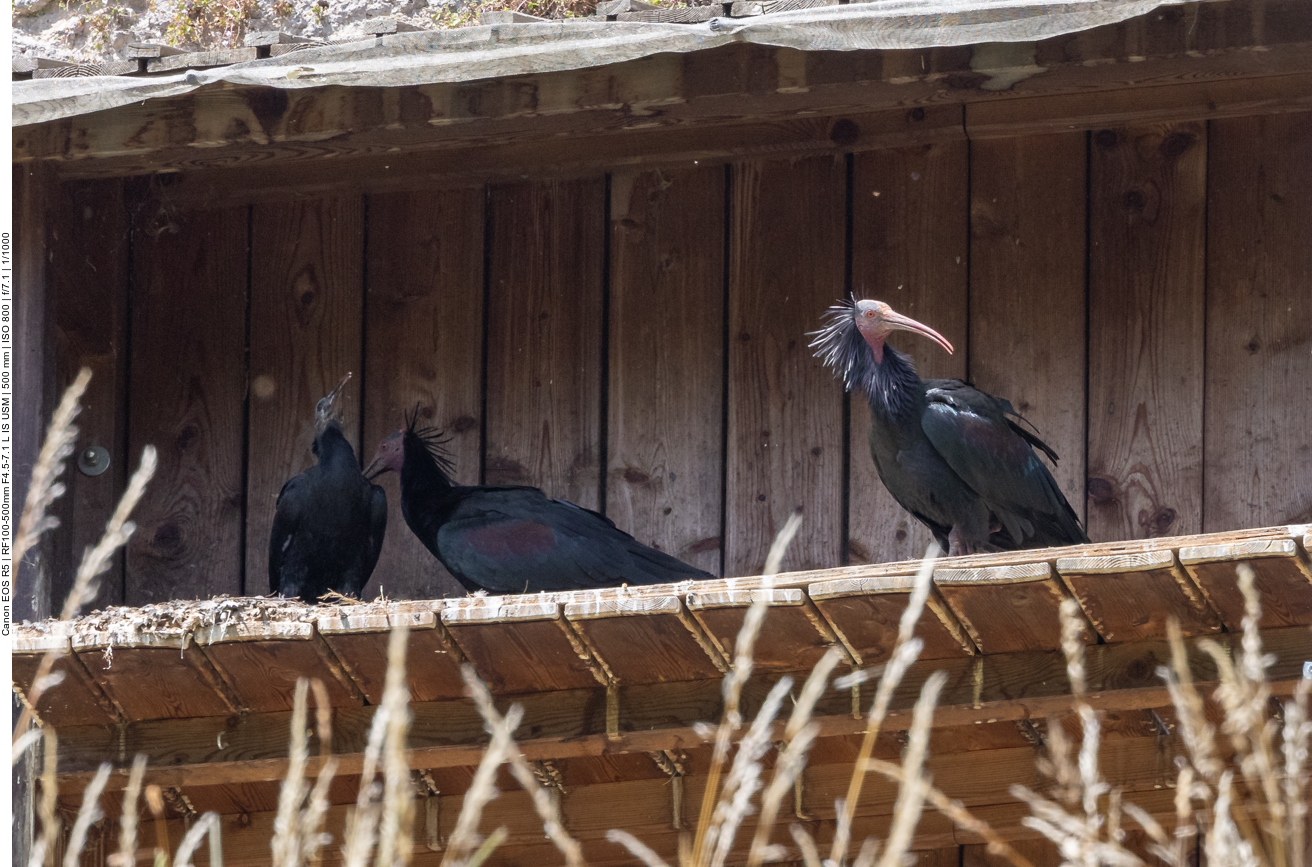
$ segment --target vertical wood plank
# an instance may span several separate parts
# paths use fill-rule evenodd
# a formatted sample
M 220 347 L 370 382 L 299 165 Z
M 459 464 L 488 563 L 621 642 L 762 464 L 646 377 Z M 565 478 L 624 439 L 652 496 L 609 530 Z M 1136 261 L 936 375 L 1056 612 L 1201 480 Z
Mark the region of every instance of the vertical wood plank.
M 1306 157 L 1312 150 L 1312 112 L 1212 121 L 1209 132 L 1206 409 L 1203 532 L 1312 521 L 1312 368 L 1312 318 L 1308 317 L 1312 290 L 1312 165 Z
M 125 603 L 136 606 L 173 599 L 203 598 L 220 593 L 239 595 L 242 591 L 243 406 L 246 394 L 245 335 L 249 209 L 245 208 L 167 215 L 147 206 L 137 217 L 133 230 L 133 267 L 128 454 L 139 455 L 144 444 L 154 444 L 159 451 L 159 468 L 147 494 L 133 515 L 139 527 L 127 546 Z
M 724 169 L 719 166 L 678 171 L 620 172 L 612 177 L 610 348 L 607 515 L 637 539 L 715 574 L 720 570 L 723 362 Z
M 61 606 L 68 595 L 84 550 L 97 543 L 122 491 L 129 465 L 134 466 L 140 457 L 126 454 L 125 396 L 127 361 L 126 333 L 128 266 L 128 221 L 122 180 L 72 182 L 62 185 L 52 232 L 53 255 L 50 263 L 55 298 L 56 386 L 62 393 L 84 365 L 93 373 L 77 422 L 79 435 L 65 474 L 66 494 L 54 504 L 61 525 L 52 533 L 52 605 Z M 123 602 L 121 561 L 117 559 L 100 579 L 96 594 L 86 607 L 88 611 Z M 111 460 L 109 469 L 98 475 L 88 475 L 78 470 L 78 455 L 93 445 L 107 450 Z
M 1060 456 L 1053 475 L 1079 515 L 1084 513 L 1086 400 L 1085 305 L 1087 136 L 1083 132 L 978 141 L 971 146 L 970 375 L 974 383 L 986 392 L 1008 399 Z
M 860 154 L 854 156 L 852 273 L 857 298 L 874 298 L 890 304 L 894 310 L 925 322 L 952 341 L 957 353 L 950 355 L 928 341 L 911 335 L 893 335 L 892 345 L 911 354 L 922 377 L 965 377 L 967 370 L 968 177 L 970 152 L 964 140 Z M 868 444 L 870 414 L 867 400 L 859 394 L 851 396 L 848 560 L 852 563 L 898 561 L 922 557 L 933 535 L 895 501 L 883 486 L 870 456 Z
M 603 282 L 605 187 L 602 178 L 532 182 L 494 187 L 490 199 L 490 289 L 488 323 L 486 429 L 486 483 L 491 484 L 528 484 L 588 508 L 599 508 L 600 399 L 602 378 Z
M 1201 532 L 1202 464 L 1204 208 L 1207 151 L 1204 124 L 1195 122 L 1095 132 L 1091 135 L 1090 176 L 1088 530 L 1094 542 Z
M 358 196 L 287 203 L 259 204 L 252 209 L 249 442 L 247 480 L 246 593 L 268 593 L 268 545 L 277 495 L 286 481 L 312 464 L 314 404 L 331 390 L 349 370 L 355 374 L 340 399 L 343 433 L 359 454 L 359 401 L 362 357 L 363 267 L 363 199 Z
M 418 405 L 423 422 L 445 430 L 458 481 L 468 484 L 479 482 L 483 323 L 484 189 L 472 188 L 372 196 L 368 203 L 365 413 L 362 460 L 367 462 L 381 439 L 404 425 L 404 414 Z M 377 481 L 386 490 L 389 502 L 388 529 L 373 585 L 390 598 L 435 598 L 466 593 L 408 528 L 401 512 L 398 475 L 388 474 Z
M 822 313 L 843 292 L 846 168 L 844 159 L 826 156 L 792 162 L 745 163 L 734 167 L 732 179 L 729 323 L 729 398 L 724 575 L 760 574 L 773 538 L 792 512 L 801 507 L 805 519 L 783 565 L 785 571 L 837 566 L 841 560 L 842 413 L 841 386 L 810 352 L 806 332 L 818 324 Z

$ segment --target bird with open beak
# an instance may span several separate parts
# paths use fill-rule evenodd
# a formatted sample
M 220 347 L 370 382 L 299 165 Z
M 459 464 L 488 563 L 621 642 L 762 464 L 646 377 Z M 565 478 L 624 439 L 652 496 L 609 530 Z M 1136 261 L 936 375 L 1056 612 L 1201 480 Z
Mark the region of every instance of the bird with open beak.
M 904 331 L 924 336 L 951 354 L 952 344 L 931 327 L 893 310 L 887 303 L 874 300 L 850 300 L 829 308 L 824 328 L 812 334 L 815 354 L 842 379 L 847 390 L 862 393 L 870 403 L 871 419 L 869 450 L 880 477 L 893 499 L 931 530 L 941 546 L 953 555 L 1081 543 L 1089 541 L 1078 518 L 1034 448 L 1041 450 L 1055 463 L 1058 456 L 1034 434 L 1017 424 L 1024 421 L 1007 400 L 989 395 L 958 379 L 920 380 L 911 358 L 886 343 L 893 332 Z
M 315 434 L 312 450 L 318 462 L 284 484 L 277 501 L 269 549 L 270 592 L 312 603 L 331 591 L 359 598 L 375 567 L 382 547 L 387 518 L 386 495 L 381 487 L 370 484 L 361 472 L 351 444 L 342 433 L 338 401 L 352 374 L 348 372 L 331 392 L 316 403 L 314 422 Z

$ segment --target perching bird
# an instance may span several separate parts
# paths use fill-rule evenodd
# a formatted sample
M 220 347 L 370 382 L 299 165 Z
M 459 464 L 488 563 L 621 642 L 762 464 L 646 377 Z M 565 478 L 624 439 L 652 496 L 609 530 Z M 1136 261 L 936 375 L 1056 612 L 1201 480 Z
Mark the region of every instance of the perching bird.
M 381 487 L 370 484 L 362 474 L 353 449 L 340 429 L 340 418 L 333 410 L 334 403 L 349 378 L 349 372 L 331 393 L 316 403 L 313 451 L 319 462 L 288 481 L 278 495 L 269 548 L 270 592 L 312 603 L 331 590 L 358 598 L 375 568 L 382 547 L 387 519 L 386 495 Z
M 952 345 L 932 328 L 895 312 L 883 301 L 865 300 L 844 302 L 828 309 L 826 327 L 815 333 L 811 345 L 823 362 L 842 378 L 847 389 L 865 394 L 871 407 L 870 451 L 879 476 L 894 499 L 932 531 L 941 546 L 953 555 L 1089 542 L 1079 520 L 1033 447 L 1037 447 L 1056 463 L 1056 453 L 1012 418 L 1023 421 L 1008 401 L 985 393 L 960 380 L 920 380 L 910 358 L 884 343 L 894 330 L 911 331 L 929 338 L 951 353 Z
M 459 486 L 451 479 L 452 468 L 441 435 L 432 429 L 416 429 L 417 412 L 408 418 L 406 427 L 383 440 L 366 474 L 370 478 L 390 470 L 400 473 L 402 512 L 410 529 L 468 591 L 513 594 L 673 582 L 714 577 L 671 556 L 639 543 L 601 514 L 559 499 L 548 498 L 540 489 L 524 486 Z

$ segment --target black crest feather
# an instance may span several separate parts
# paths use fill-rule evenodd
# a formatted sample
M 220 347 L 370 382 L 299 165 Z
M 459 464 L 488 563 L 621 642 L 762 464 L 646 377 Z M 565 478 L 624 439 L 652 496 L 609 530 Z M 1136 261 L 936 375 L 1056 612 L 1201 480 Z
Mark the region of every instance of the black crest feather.
M 847 391 L 861 391 L 872 403 L 879 402 L 891 413 L 900 413 L 908 407 L 913 385 L 918 381 L 912 359 L 885 344 L 883 364 L 875 362 L 872 350 L 858 329 L 855 316 L 856 300 L 850 298 L 830 307 L 824 315 L 825 323 L 821 329 L 810 333 L 813 339 L 809 345 L 824 365 L 832 369 L 842 380 Z
M 420 409 L 417 403 L 412 410 L 405 414 L 406 426 L 405 433 L 407 438 L 420 444 L 439 470 L 449 479 L 454 471 L 454 467 L 447 446 L 451 439 L 450 435 L 435 426 L 419 426 Z

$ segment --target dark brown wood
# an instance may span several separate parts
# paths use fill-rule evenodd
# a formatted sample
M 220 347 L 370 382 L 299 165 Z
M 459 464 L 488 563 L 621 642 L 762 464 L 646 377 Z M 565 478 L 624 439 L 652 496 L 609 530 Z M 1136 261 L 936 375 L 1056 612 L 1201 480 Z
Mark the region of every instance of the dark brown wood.
M 71 588 L 84 550 L 98 542 L 122 492 L 129 468 L 139 457 L 126 454 L 126 384 L 127 362 L 126 330 L 128 279 L 128 220 L 122 180 L 62 184 L 51 239 L 54 253 L 51 262 L 55 308 L 57 387 L 62 393 L 85 365 L 93 374 L 77 420 L 79 435 L 64 478 L 67 492 L 54 506 L 61 525 L 52 533 L 52 604 L 61 607 Z M 122 560 L 116 557 L 109 570 L 100 577 L 97 592 L 84 610 L 92 610 L 123 602 Z M 93 445 L 107 450 L 111 462 L 108 470 L 94 477 L 78 470 L 78 455 Z
M 584 507 L 599 508 L 600 411 L 603 317 L 604 182 L 600 177 L 585 180 L 527 183 L 493 188 L 491 193 L 486 423 L 486 484 L 530 484 Z
M 1176 618 L 1185 636 L 1221 631 L 1221 619 L 1208 605 L 1199 589 L 1185 573 L 1172 552 L 1162 551 L 1139 555 L 1064 558 L 1057 561 L 1057 569 L 1100 635 L 1111 643 L 1164 634 L 1167 618 Z
M 899 623 L 909 597 L 908 581 L 899 581 L 900 588 L 879 592 L 873 587 L 860 589 L 850 586 L 856 582 L 838 580 L 809 585 L 808 592 L 819 610 L 863 665 L 875 665 L 889 660 L 895 645 Z M 971 654 L 971 643 L 960 624 L 941 598 L 936 593 L 930 604 L 930 610 L 923 613 L 916 625 L 914 635 L 923 641 L 921 659 L 953 658 Z
M 125 602 L 130 605 L 242 592 L 243 420 L 247 386 L 245 354 L 248 232 L 247 208 L 183 214 L 151 209 L 136 213 L 133 228 L 133 267 L 128 455 L 139 455 L 145 444 L 157 446 L 160 467 L 133 517 L 139 527 L 127 546 Z
M 1058 649 L 1061 643 L 1060 604 L 1067 594 L 1051 567 L 1047 563 L 1028 566 L 1002 566 L 978 569 L 939 568 L 935 570 L 935 584 L 977 648 L 985 654 Z M 1092 632 L 1086 632 L 1085 640 L 1094 641 Z
M 1279 523 L 1312 522 L 1312 433 L 1312 334 L 1299 310 L 1306 310 L 1312 271 L 1312 245 L 1303 242 L 1306 227 L 1312 224 L 1312 166 L 1295 156 L 1312 146 L 1312 112 L 1217 121 L 1208 126 L 1207 363 L 1205 391 L 1205 479 L 1202 530 L 1213 531 Z
M 1204 245 L 1206 134 L 1202 123 L 1184 123 L 1166 126 L 1100 130 L 1092 134 L 1090 193 L 1088 512 L 1089 536 L 1096 541 L 1199 532 L 1202 526 Z
M 1263 629 L 1312 621 L 1312 569 L 1292 538 L 1278 541 L 1189 548 L 1179 550 L 1179 559 L 1191 578 L 1197 583 L 1213 610 L 1218 612 L 1228 631 L 1235 632 L 1241 629 L 1246 606 L 1237 578 L 1237 567 L 1246 561 L 1254 570 L 1254 585 L 1259 595 L 1262 614 L 1259 624 Z
M 85 725 L 111 725 L 118 720 L 119 714 L 96 684 L 88 678 L 76 657 L 70 653 L 55 662 L 51 671 L 63 677 L 59 686 L 47 690 L 35 706 L 36 714 L 44 723 L 58 727 Z M 26 695 L 30 690 L 41 661 L 41 654 L 16 652 L 13 657 L 12 683 Z
M 346 617 L 319 620 L 318 626 L 323 638 L 371 704 L 381 705 L 386 675 L 390 622 L 386 616 L 372 615 L 363 623 L 346 609 Z M 411 622 L 406 662 L 406 677 L 412 701 L 427 701 L 458 698 L 466 694 L 460 670 L 463 656 L 431 611 L 420 616 L 421 623 Z
M 718 166 L 654 172 L 621 171 L 611 175 L 611 210 L 607 514 L 618 526 L 646 543 L 716 575 L 720 572 L 721 523 L 724 282 L 724 170 Z
M 163 785 L 206 785 L 279 780 L 286 770 L 289 711 L 130 723 L 120 729 L 75 725 L 62 729 L 60 755 L 61 791 L 79 792 L 106 756 L 116 757 L 111 789 L 121 789 L 133 754 L 142 750 L 150 756 L 149 778 Z M 529 759 L 566 759 L 570 756 L 701 747 L 693 723 L 720 718 L 722 695 L 718 678 L 680 683 L 622 685 L 617 689 L 618 737 L 608 734 L 606 688 L 594 682 L 590 688 L 525 694 L 512 699 L 524 707 L 525 719 L 517 741 Z M 1070 713 L 1071 704 L 1064 656 L 1057 650 L 916 662 L 896 690 L 884 728 L 889 732 L 905 731 L 925 679 L 938 670 L 949 676 L 933 721 L 936 727 L 971 725 L 981 720 L 1030 720 Z M 1085 651 L 1089 701 L 1096 709 L 1133 710 L 1169 706 L 1169 696 L 1155 669 L 1170 657 L 1165 640 L 1089 646 Z M 413 704 L 414 723 L 410 735 L 410 760 L 415 767 L 453 767 L 477 764 L 487 737 L 481 717 L 468 699 Z M 1304 626 L 1262 632 L 1263 648 L 1277 658 L 1268 675 L 1274 695 L 1289 695 L 1301 678 L 1310 640 Z M 375 707 L 339 706 L 335 715 L 333 752 L 342 760 L 341 774 L 358 773 Z M 860 734 L 865 720 L 852 717 L 850 691 L 831 689 L 821 697 L 814 717 L 824 738 Z M 1217 679 L 1215 663 L 1190 640 L 1189 660 L 1200 690 L 1208 691 Z M 742 705 L 745 716 L 754 715 L 773 678 L 761 677 L 746 684 Z M 1236 646 L 1237 636 L 1213 636 L 1228 650 Z M 280 649 L 309 642 L 284 640 Z M 291 694 L 290 681 L 283 681 L 282 692 Z M 278 656 L 265 656 L 278 668 Z M 215 743 L 222 731 L 223 750 Z M 243 642 L 253 646 L 277 642 Z
M 801 509 L 804 521 L 785 558 L 783 571 L 837 566 L 841 558 L 842 474 L 841 387 L 811 355 L 804 332 L 843 291 L 845 164 L 841 158 L 819 157 L 792 162 L 745 163 L 733 167 L 730 212 L 729 362 L 724 575 L 760 575 L 773 540 L 792 513 Z
M 838 640 L 832 629 L 812 606 L 805 603 L 804 594 L 797 590 L 774 592 L 777 601 L 769 604 L 760 636 L 753 648 L 753 670 L 773 671 L 809 672 L 832 646 L 837 646 L 843 652 L 845 661 L 853 661 Z M 689 609 L 727 659 L 735 658 L 737 641 L 752 600 L 749 593 L 722 593 L 700 594 L 695 591 L 688 598 Z
M 907 334 L 892 338 L 898 349 L 912 354 L 921 377 L 963 377 L 967 372 L 967 346 L 968 192 L 969 151 L 964 139 L 859 156 L 854 157 L 853 200 L 852 285 L 857 297 L 883 300 L 900 313 L 921 320 L 943 334 L 957 349 L 952 356 L 928 341 Z M 895 502 L 880 481 L 868 448 L 870 412 L 866 398 L 856 393 L 850 397 L 850 432 L 848 561 L 854 563 L 887 562 L 922 558 L 933 535 Z
M 421 423 L 443 429 L 459 483 L 475 484 L 479 482 L 482 386 L 484 189 L 474 187 L 434 192 L 373 196 L 368 203 L 368 248 L 365 342 L 365 405 L 362 461 L 367 462 L 382 438 L 404 425 L 404 415 L 418 405 Z M 390 598 L 435 598 L 466 593 L 410 531 L 402 516 L 398 477 L 390 473 L 377 481 L 387 492 L 389 504 L 388 531 L 372 585 Z
M 334 388 L 348 371 L 354 374 L 335 406 L 342 414 L 342 431 L 358 453 L 361 393 L 363 282 L 363 199 L 355 197 L 255 206 L 253 213 L 251 261 L 249 443 L 247 477 L 245 593 L 268 593 L 268 546 L 277 496 L 286 481 L 313 464 L 314 414 L 316 402 Z
M 566 605 L 565 613 L 571 624 L 606 663 L 615 678 L 623 684 L 688 681 L 706 678 L 716 678 L 727 669 L 724 658 L 676 597 L 664 597 L 627 606 L 622 611 L 601 611 L 601 606 L 583 602 Z M 631 650 L 640 645 L 644 652 L 635 656 Z
M 1046 839 L 1025 839 L 1013 841 L 1010 845 L 1016 852 L 1027 859 L 1035 867 L 1058 867 L 1064 862 L 1056 844 Z M 970 844 L 961 847 L 961 860 L 958 867 L 1003 867 L 1011 862 L 1000 854 L 989 853 L 987 844 Z
M 49 167 L 13 166 L 14 222 L 12 292 L 4 301 L 13 303 L 13 402 L 10 406 L 12 491 L 11 526 L 16 530 L 32 472 L 51 414 L 58 399 L 55 390 L 54 310 L 48 285 L 52 275 L 49 268 L 49 225 L 56 203 L 55 175 Z M 34 547 L 20 564 L 5 563 L 6 577 L 13 581 L 14 621 L 35 620 L 50 616 L 52 603 L 49 550 L 46 546 Z M 7 575 L 11 566 L 17 570 L 17 575 Z
M 307 636 L 288 640 L 226 641 L 203 645 L 204 653 L 243 705 L 254 712 L 272 712 L 290 710 L 298 678 L 318 678 L 327 690 L 331 707 L 339 708 L 357 706 L 363 702 L 342 684 L 316 645 L 321 639 Z
M 969 357 L 970 379 L 984 391 L 1007 399 L 1060 457 L 1053 476 L 1079 516 L 1084 514 L 1086 404 L 1085 399 L 1086 134 L 1081 132 L 972 142 L 970 178 L 971 211 L 970 330 Z
M 185 658 L 179 639 L 173 646 L 137 647 L 117 647 L 110 653 L 103 648 L 92 645 L 79 647 L 77 653 L 78 659 L 122 710 L 127 719 L 136 720 L 175 718 L 182 716 L 217 716 L 236 711 L 211 687 L 202 673 L 192 666 L 178 663 Z
M 495 694 L 514 694 L 538 692 L 544 689 L 568 690 L 589 688 L 599 684 L 596 676 L 558 621 L 560 616 L 557 606 L 549 605 L 539 614 L 494 621 L 453 618 L 448 610 L 444 616 L 444 623 L 460 650 Z

